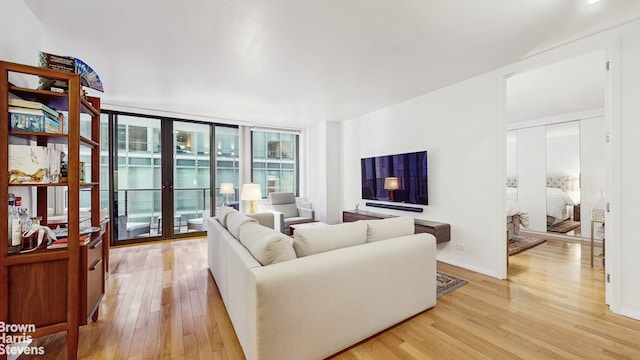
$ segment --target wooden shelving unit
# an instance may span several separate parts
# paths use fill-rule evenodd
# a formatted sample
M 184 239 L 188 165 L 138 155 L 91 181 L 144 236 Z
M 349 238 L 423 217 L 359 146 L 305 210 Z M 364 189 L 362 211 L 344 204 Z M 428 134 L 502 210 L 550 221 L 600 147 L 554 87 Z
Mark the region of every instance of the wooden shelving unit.
M 107 231 L 108 223 L 100 221 L 99 190 L 100 162 L 99 148 L 100 138 L 100 99 L 92 97 L 82 99 L 80 76 L 76 74 L 0 61 L 0 169 L 8 170 L 8 145 L 17 140 L 39 146 L 50 144 L 66 144 L 68 179 L 67 183 L 43 184 L 9 184 L 8 175 L 0 176 L 0 206 L 0 231 L 8 234 L 8 193 L 13 189 L 34 188 L 37 206 L 30 212 L 42 217 L 42 224 L 48 225 L 47 191 L 51 188 L 68 187 L 66 202 L 67 206 L 68 248 L 49 250 L 43 247 L 29 253 L 9 253 L 9 241 L 0 240 L 0 321 L 11 324 L 35 324 L 35 331 L 26 335 L 37 337 L 63 331 L 67 332 L 68 359 L 77 359 L 79 326 L 87 323 L 90 319 L 97 320 L 99 303 L 104 293 L 105 269 L 108 247 Z M 68 133 L 62 134 L 36 133 L 9 129 L 8 100 L 10 96 L 43 103 L 58 111 L 68 111 Z M 14 76 L 36 76 L 67 81 L 69 92 L 63 93 L 14 86 L 10 84 L 10 74 Z M 101 227 L 101 231 L 92 233 L 88 245 L 80 246 L 80 192 L 90 192 L 91 200 L 90 221 L 92 226 Z M 81 148 L 89 149 L 91 157 L 89 182 L 80 184 L 80 160 Z M 81 113 L 89 114 L 91 121 L 91 135 L 80 135 Z

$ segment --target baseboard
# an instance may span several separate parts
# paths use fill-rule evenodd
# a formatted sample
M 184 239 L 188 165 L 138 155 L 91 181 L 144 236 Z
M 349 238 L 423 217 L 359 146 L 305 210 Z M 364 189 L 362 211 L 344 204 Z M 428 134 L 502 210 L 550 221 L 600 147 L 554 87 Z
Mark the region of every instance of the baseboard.
M 366 202 L 365 204 L 366 206 L 382 208 L 398 210 L 416 212 L 423 212 L 423 208 L 414 207 L 398 205 L 391 204 L 379 203 Z

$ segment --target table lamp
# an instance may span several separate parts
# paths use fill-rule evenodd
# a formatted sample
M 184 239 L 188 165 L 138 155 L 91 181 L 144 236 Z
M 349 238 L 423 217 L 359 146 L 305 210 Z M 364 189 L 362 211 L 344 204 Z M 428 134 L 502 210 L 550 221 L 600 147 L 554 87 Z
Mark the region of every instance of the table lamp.
M 399 178 L 397 177 L 386 177 L 384 183 L 384 189 L 388 190 L 390 195 L 390 201 L 393 202 L 394 200 L 394 190 L 397 190 L 399 187 Z
M 255 200 L 259 200 L 262 198 L 260 184 L 256 184 L 250 183 L 252 184 L 244 184 L 242 190 L 241 196 L 241 200 L 246 201 L 250 201 L 250 213 L 255 213 Z
M 229 205 L 229 195 L 235 193 L 235 188 L 233 183 L 221 183 L 220 186 L 220 194 L 224 194 L 225 196 L 225 204 L 223 205 Z

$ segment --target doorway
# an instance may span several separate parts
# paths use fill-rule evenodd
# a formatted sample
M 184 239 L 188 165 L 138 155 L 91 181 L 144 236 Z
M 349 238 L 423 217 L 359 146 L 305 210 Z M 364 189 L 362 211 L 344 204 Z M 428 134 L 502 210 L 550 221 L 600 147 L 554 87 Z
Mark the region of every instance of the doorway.
M 508 198 L 515 199 L 523 210 L 529 212 L 531 225 L 523 230 L 537 236 L 545 236 L 570 240 L 582 246 L 582 257 L 590 257 L 587 245 L 590 241 L 591 209 L 605 209 L 603 192 L 607 181 L 607 147 L 605 136 L 607 126 L 606 109 L 607 69 L 607 54 L 603 49 L 514 74 L 506 79 L 507 176 L 514 185 Z M 596 230 L 594 238 L 601 241 L 604 235 L 604 228 Z

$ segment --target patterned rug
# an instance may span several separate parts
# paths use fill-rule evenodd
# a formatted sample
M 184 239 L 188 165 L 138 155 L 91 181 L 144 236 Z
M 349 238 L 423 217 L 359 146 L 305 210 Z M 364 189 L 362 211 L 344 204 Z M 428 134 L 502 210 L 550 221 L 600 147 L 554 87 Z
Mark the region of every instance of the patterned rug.
M 532 248 L 545 242 L 546 242 L 546 239 L 532 238 L 523 237 L 523 236 L 514 235 L 512 239 L 509 242 L 509 256 L 519 253 Z
M 437 298 L 448 293 L 466 284 L 467 284 L 467 280 L 462 279 L 449 274 L 444 273 L 437 271 Z
M 556 224 L 547 226 L 547 231 L 559 233 L 566 233 L 580 227 L 581 223 L 577 221 L 567 220 L 566 220 Z

